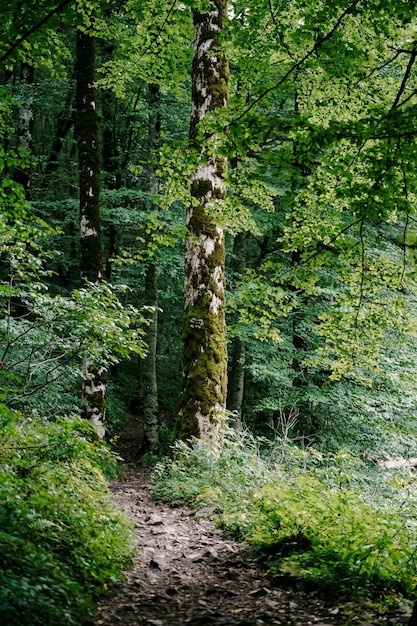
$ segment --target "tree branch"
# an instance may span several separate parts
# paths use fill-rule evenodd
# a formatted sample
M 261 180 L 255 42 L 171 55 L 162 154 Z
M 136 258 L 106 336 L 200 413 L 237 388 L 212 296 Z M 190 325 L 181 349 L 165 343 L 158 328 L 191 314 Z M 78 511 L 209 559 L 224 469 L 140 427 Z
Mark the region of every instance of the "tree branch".
M 177 0 L 174 0 L 169 8 L 167 13 L 160 27 L 154 36 L 149 44 L 142 53 L 137 62 L 141 61 L 145 55 L 150 50 L 153 45 L 158 39 L 169 18 L 175 7 Z
M 413 66 L 417 56 L 417 50 L 414 48 L 410 53 L 410 58 L 400 87 L 390 111 L 393 111 L 398 108 L 400 99 L 404 91 Z M 406 101 L 410 98 L 406 98 L 405 102 Z
M 281 79 L 272 86 L 267 89 L 254 100 L 230 125 L 230 126 L 240 120 L 259 102 L 267 95 L 276 89 L 284 83 L 290 75 L 300 68 L 308 58 L 318 51 L 322 47 L 324 43 L 330 39 L 339 27 L 346 16 L 359 4 L 360 0 L 356 0 L 344 10 L 337 20 L 335 24 L 325 36 L 315 43 L 313 47 L 297 62 L 291 67 Z
M 52 17 L 60 12 L 71 0 L 62 0 L 62 2 L 54 9 L 47 13 L 45 17 L 39 22 L 34 25 L 30 28 L 14 42 L 4 54 L 0 58 L 0 63 L 3 63 L 13 52 L 17 48 L 32 34 L 38 30 Z

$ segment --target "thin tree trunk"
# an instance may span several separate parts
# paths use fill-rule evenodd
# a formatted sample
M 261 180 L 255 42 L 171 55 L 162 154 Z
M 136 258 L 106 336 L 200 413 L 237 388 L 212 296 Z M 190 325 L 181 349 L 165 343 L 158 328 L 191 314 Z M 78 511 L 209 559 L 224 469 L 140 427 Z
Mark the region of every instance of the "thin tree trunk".
M 292 311 L 292 342 L 294 350 L 293 354 L 292 367 L 294 371 L 294 377 L 292 383 L 293 387 L 302 387 L 307 386 L 307 369 L 302 365 L 303 354 L 307 349 L 306 341 L 300 334 L 301 311 L 299 307 L 294 307 Z M 308 175 L 301 150 L 295 141 L 293 145 L 293 166 L 301 177 L 306 180 Z M 296 267 L 301 263 L 300 251 L 294 251 L 291 256 L 291 266 Z M 299 114 L 298 99 L 298 94 L 296 90 L 294 104 L 294 111 L 297 116 Z M 303 294 L 299 292 L 298 299 L 301 300 Z M 293 183 L 293 190 L 296 191 Z
M 61 110 L 58 116 L 55 136 L 53 140 L 49 157 L 45 170 L 45 174 L 50 176 L 52 174 L 57 170 L 59 158 L 65 139 L 68 133 L 73 126 L 75 121 L 75 114 L 73 98 L 73 89 L 71 88 L 67 95 L 64 106 Z
M 220 138 L 212 137 L 205 144 L 199 136 L 199 127 L 206 114 L 228 106 L 229 65 L 219 42 L 219 36 L 225 23 L 227 7 L 227 0 L 214 0 L 214 11 L 206 13 L 193 12 L 196 36 L 192 70 L 192 109 L 190 125 L 190 142 L 199 158 L 198 166 L 191 179 L 190 189 L 192 200 L 187 212 L 188 235 L 185 246 L 185 302 L 183 336 L 183 376 L 179 410 L 174 438 L 187 440 L 191 437 L 210 438 L 214 436 L 219 425 L 224 417 L 226 401 L 227 376 L 226 328 L 225 321 L 225 246 L 223 229 L 218 225 L 210 210 L 210 205 L 225 198 L 226 190 L 224 179 L 227 167 L 226 157 L 213 153 L 213 147 Z
M 301 336 L 299 328 L 301 320 L 301 312 L 299 307 L 294 306 L 291 312 L 292 318 L 292 338 L 293 352 L 292 367 L 294 374 L 292 382 L 292 386 L 296 388 L 307 386 L 308 382 L 307 377 L 307 371 L 302 362 L 303 357 L 307 349 L 307 345 L 305 339 Z M 291 267 L 297 267 L 301 260 L 300 253 L 297 251 L 292 253 L 291 260 Z M 291 290 L 295 290 L 292 286 Z M 299 294 L 300 299 L 302 294 Z
M 150 322 L 146 329 L 145 341 L 147 346 L 147 353 L 143 362 L 142 377 L 144 431 L 144 437 L 142 446 L 142 450 L 157 453 L 159 446 L 158 394 L 156 364 L 157 342 L 157 318 L 158 296 L 158 288 L 157 267 L 152 262 L 147 269 L 145 279 L 145 299 L 147 303 L 151 302 L 145 314 Z
M 106 177 L 105 185 L 107 189 L 115 189 L 117 190 L 121 188 L 121 175 L 118 150 L 118 139 L 116 126 L 117 106 L 115 95 L 111 91 L 105 90 L 101 97 L 102 116 L 104 123 L 102 127 L 102 171 Z M 106 251 L 107 255 L 104 264 L 104 276 L 107 281 L 111 281 L 113 268 L 113 260 L 117 255 L 117 249 L 118 229 L 113 218 L 113 212 L 110 208 L 109 219 L 109 225 L 106 233 L 107 239 Z M 101 53 L 105 60 L 111 59 L 114 51 L 114 47 L 106 43 L 102 46 Z
M 34 68 L 24 62 L 21 67 L 20 78 L 20 82 L 21 94 L 19 112 L 19 148 L 30 154 L 32 153 L 32 148 L 33 138 L 32 134 L 34 121 L 33 108 L 33 92 Z M 30 200 L 30 168 L 24 169 L 18 166 L 15 171 L 14 176 L 15 181 L 24 187 L 26 199 Z
M 235 336 L 232 341 L 231 354 L 231 366 L 229 379 L 228 400 L 228 409 L 240 417 L 242 413 L 242 408 L 244 393 L 245 363 L 246 349 L 245 343 L 240 336 Z M 234 240 L 233 255 L 233 268 L 236 276 L 240 278 L 244 275 L 246 268 L 246 233 L 242 232 L 237 234 Z
M 150 322 L 146 329 L 145 340 L 147 347 L 147 353 L 143 363 L 142 376 L 142 389 L 144 428 L 143 450 L 148 450 L 154 453 L 158 452 L 159 442 L 158 397 L 157 372 L 156 367 L 158 320 L 158 275 L 157 266 L 153 260 L 147 264 L 145 280 L 145 304 L 147 308 L 145 315 Z M 160 110 L 160 92 L 159 85 L 150 84 L 148 88 L 149 120 L 149 133 L 148 137 L 149 157 L 147 168 L 147 187 L 150 194 L 156 197 L 159 192 L 159 182 L 156 170 L 155 155 L 160 145 L 160 125 L 161 121 Z
M 95 38 L 77 30 L 76 69 L 76 108 L 77 112 L 76 131 L 78 148 L 79 168 L 80 218 L 81 278 L 88 288 L 88 282 L 97 284 L 102 280 L 103 268 L 101 245 L 100 214 L 100 166 L 99 143 L 99 122 L 96 106 L 95 72 L 96 44 Z M 106 368 L 93 363 L 89 358 L 85 358 L 83 364 L 83 383 L 82 387 L 83 413 L 95 429 L 99 437 L 103 437 L 105 433 L 104 427 L 107 385 L 107 373 Z

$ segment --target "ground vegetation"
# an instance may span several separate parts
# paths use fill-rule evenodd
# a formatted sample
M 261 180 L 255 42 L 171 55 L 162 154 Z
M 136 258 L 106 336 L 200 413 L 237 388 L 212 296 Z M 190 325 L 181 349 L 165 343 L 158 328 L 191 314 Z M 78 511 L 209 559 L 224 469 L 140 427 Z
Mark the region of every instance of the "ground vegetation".
M 114 465 L 110 448 L 127 423 L 134 426 L 136 455 L 155 463 L 155 496 L 211 507 L 219 525 L 258 550 L 274 581 L 306 581 L 314 587 L 392 603 L 412 600 L 415 584 L 416 334 L 416 88 L 417 24 L 412 0 L 280 1 L 67 0 L 30 3 L 5 1 L 0 42 L 0 330 L 1 474 L 0 557 L 5 563 L 0 607 L 9 623 L 57 623 L 60 610 L 68 625 L 85 619 L 91 599 L 118 577 L 130 554 L 130 524 L 111 504 L 104 477 Z M 31 545 L 26 559 L 18 546 Z

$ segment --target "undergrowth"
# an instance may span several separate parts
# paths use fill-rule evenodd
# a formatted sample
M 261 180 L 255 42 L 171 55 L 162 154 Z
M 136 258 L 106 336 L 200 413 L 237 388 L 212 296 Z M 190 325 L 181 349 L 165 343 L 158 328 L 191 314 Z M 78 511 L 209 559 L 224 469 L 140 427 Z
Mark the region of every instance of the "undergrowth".
M 300 449 L 287 440 L 275 441 L 273 445 L 255 438 L 247 432 L 226 427 L 215 444 L 195 440 L 192 446 L 176 443 L 173 457 L 157 464 L 153 477 L 155 497 L 167 500 L 184 500 L 196 507 L 214 506 L 218 525 L 256 547 L 267 564 L 273 577 L 305 581 L 323 590 L 366 598 L 391 600 L 396 593 L 411 595 L 417 583 L 416 567 L 417 557 L 417 490 L 412 472 L 406 468 L 392 472 L 353 457 L 344 451 L 326 455 L 312 448 Z
M 90 426 L 78 417 L 57 419 L 53 422 L 40 420 L 25 420 L 15 413 L 0 405 L 0 622 L 12 626 L 55 626 L 59 624 L 77 626 L 85 622 L 89 614 L 93 599 L 105 590 L 108 584 L 119 580 L 132 555 L 132 528 L 130 520 L 112 504 L 103 472 L 114 474 L 116 461 L 102 443 L 92 443 Z

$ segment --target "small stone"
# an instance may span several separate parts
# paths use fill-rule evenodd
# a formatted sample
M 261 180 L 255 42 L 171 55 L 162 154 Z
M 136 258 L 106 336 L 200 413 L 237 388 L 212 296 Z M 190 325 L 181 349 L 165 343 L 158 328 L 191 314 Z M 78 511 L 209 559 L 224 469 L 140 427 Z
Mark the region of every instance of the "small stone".
M 216 559 L 218 558 L 218 554 L 216 550 L 213 548 L 211 547 L 207 549 L 203 554 L 204 557 L 211 557 L 212 559 Z
M 164 523 L 162 517 L 156 514 L 152 514 L 145 520 L 148 525 L 161 525 Z
M 203 561 L 204 560 L 204 556 L 203 553 L 199 552 L 192 552 L 191 554 L 185 555 L 187 559 L 194 563 L 198 563 Z
M 195 512 L 195 517 L 197 518 L 201 518 L 208 517 L 212 516 L 214 512 L 215 512 L 217 507 L 215 506 L 208 506 Z

